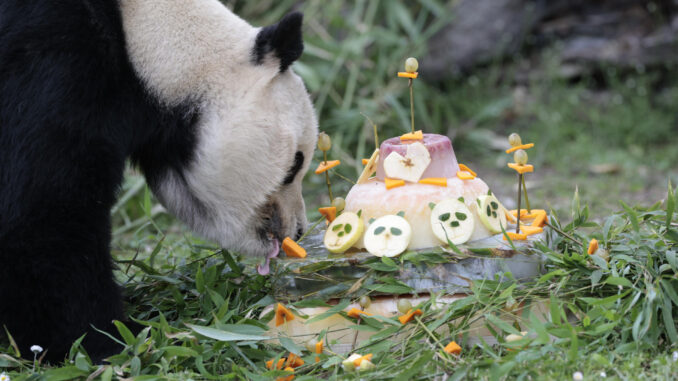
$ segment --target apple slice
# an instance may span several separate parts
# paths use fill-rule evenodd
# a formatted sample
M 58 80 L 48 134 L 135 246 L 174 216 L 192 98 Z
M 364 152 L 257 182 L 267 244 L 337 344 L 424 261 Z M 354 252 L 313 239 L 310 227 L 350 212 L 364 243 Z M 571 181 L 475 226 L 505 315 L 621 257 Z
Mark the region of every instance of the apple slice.
M 394 151 L 385 159 L 383 164 L 385 173 L 388 178 L 400 179 L 411 182 L 417 182 L 428 167 L 431 162 L 431 157 L 427 148 L 420 142 L 408 144 L 405 157 Z
M 343 212 L 340 216 L 334 219 L 334 220 L 328 227 L 323 240 L 325 246 L 331 253 L 342 253 L 349 249 L 352 245 L 356 243 L 361 236 L 364 230 L 364 224 L 362 218 L 355 213 L 351 212 Z
M 404 218 L 397 215 L 387 215 L 379 218 L 372 223 L 365 234 L 364 241 L 365 247 L 368 252 L 379 257 L 392 257 L 397 255 L 406 250 L 411 240 L 412 230 L 410 225 Z
M 363 184 L 375 173 L 377 169 L 377 165 L 379 158 L 379 149 L 376 149 L 373 153 L 370 159 L 369 159 L 356 183 L 359 184 Z
M 493 234 L 497 234 L 502 232 L 502 226 L 505 230 L 507 227 L 507 218 L 505 213 L 505 209 L 494 195 L 484 195 L 478 197 L 476 201 L 478 208 L 478 215 L 483 225 Z
M 473 215 L 467 206 L 459 200 L 455 199 L 446 199 L 436 204 L 431 213 L 430 222 L 434 235 L 444 243 L 449 239 L 455 245 L 464 243 L 468 241 L 473 233 L 475 224 Z

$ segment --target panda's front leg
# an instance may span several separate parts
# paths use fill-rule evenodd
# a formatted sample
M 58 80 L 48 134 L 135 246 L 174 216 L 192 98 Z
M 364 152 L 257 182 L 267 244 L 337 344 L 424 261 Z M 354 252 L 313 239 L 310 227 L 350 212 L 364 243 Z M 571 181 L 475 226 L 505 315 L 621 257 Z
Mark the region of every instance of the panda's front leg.
M 109 250 L 110 238 L 110 206 L 113 202 L 115 186 L 122 174 L 123 162 L 110 166 L 106 159 L 90 160 L 69 168 L 67 164 L 54 159 L 55 166 L 45 163 L 20 181 L 13 188 L 22 200 L 7 210 L 14 217 L 9 219 L 11 227 L 0 234 L 0 325 L 5 325 L 19 347 L 23 357 L 32 358 L 29 348 L 38 344 L 46 350 L 45 359 L 53 363 L 62 361 L 75 340 L 86 333 L 83 345 L 94 361 L 98 361 L 123 349 L 117 343 L 94 328 L 116 334 L 112 321 L 124 319 L 121 293 L 113 278 L 112 263 Z

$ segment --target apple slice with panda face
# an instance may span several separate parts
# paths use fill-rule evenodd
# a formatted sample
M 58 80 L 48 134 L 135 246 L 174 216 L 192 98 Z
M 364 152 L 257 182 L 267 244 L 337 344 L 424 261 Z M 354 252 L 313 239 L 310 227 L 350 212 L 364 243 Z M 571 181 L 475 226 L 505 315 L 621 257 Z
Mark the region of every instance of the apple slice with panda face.
M 352 245 L 356 243 L 361 236 L 364 230 L 364 224 L 362 218 L 355 213 L 345 211 L 331 223 L 328 227 L 323 240 L 325 246 L 331 253 L 342 253 L 349 249 Z
M 478 215 L 481 222 L 492 234 L 497 234 L 502 232 L 502 226 L 505 231 L 507 228 L 507 218 L 505 213 L 505 209 L 494 195 L 491 194 L 487 195 L 479 196 L 476 201 L 478 208 Z
M 475 224 L 473 216 L 470 210 L 461 200 L 451 199 L 446 199 L 436 204 L 431 213 L 430 222 L 434 235 L 441 241 L 446 244 L 449 239 L 455 245 L 467 242 L 473 234 Z
M 393 257 L 405 251 L 409 245 L 412 235 L 412 230 L 410 225 L 404 218 L 397 215 L 386 215 L 375 220 L 370 226 L 365 234 L 364 241 L 365 247 L 368 252 L 379 257 Z

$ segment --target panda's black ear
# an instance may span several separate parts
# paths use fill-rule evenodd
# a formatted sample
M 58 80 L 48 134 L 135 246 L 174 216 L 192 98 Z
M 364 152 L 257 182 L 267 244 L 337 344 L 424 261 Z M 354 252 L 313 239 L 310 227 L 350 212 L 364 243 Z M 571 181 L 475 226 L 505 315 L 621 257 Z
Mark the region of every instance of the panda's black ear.
M 280 61 L 279 66 L 280 73 L 286 71 L 292 63 L 300 57 L 303 51 L 302 28 L 303 15 L 297 11 L 286 15 L 276 24 L 261 29 L 256 38 L 253 54 L 253 59 L 256 64 L 261 64 L 268 53 L 273 53 L 276 58 Z

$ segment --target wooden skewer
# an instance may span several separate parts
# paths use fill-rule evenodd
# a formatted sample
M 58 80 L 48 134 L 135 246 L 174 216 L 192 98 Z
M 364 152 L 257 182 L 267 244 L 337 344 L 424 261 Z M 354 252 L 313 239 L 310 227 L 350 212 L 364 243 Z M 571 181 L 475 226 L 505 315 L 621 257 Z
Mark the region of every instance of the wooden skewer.
M 521 201 L 522 191 L 521 187 L 523 179 L 523 174 L 519 173 L 518 190 L 517 217 L 516 234 L 520 234 L 520 224 L 521 212 L 520 214 L 521 206 Z

